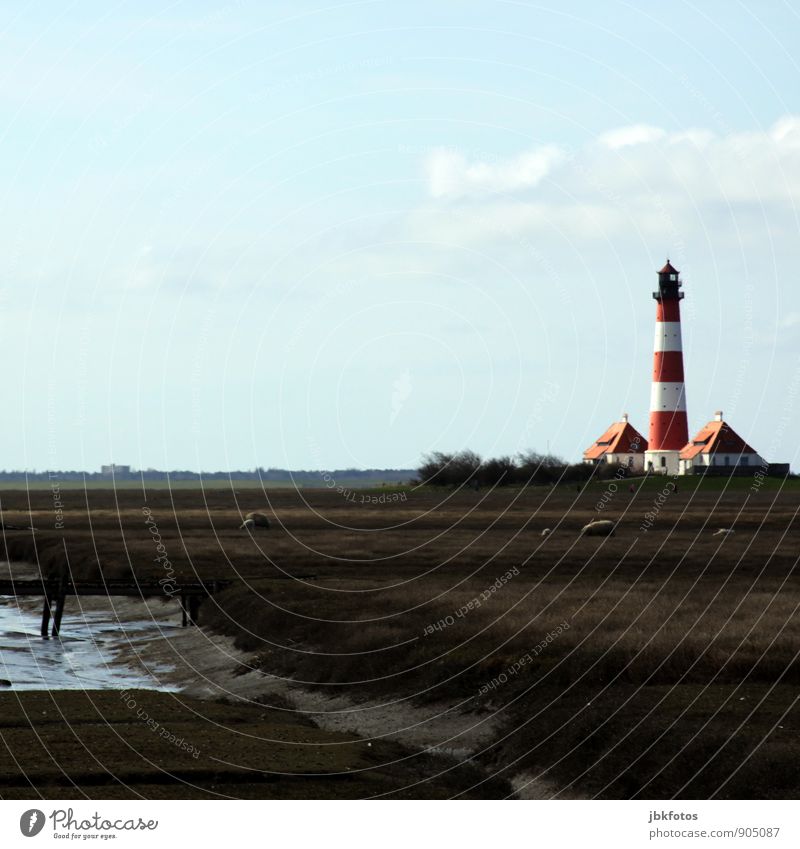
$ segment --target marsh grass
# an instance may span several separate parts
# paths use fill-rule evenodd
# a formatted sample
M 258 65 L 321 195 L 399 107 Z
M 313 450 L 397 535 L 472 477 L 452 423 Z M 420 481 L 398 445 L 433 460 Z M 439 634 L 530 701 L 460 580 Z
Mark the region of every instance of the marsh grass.
M 579 528 L 597 515 L 598 492 L 592 487 L 465 493 L 411 490 L 405 503 L 357 506 L 331 492 L 152 491 L 146 496 L 178 578 L 234 578 L 234 585 L 202 606 L 201 622 L 232 636 L 252 658 L 249 666 L 359 701 L 370 699 L 459 703 L 464 710 L 497 712 L 504 730 L 482 760 L 500 776 L 523 769 L 584 793 L 614 797 L 799 796 L 800 724 L 796 696 L 800 682 L 797 559 L 800 548 L 799 494 L 796 488 L 752 494 L 741 485 L 724 492 L 705 481 L 698 490 L 685 485 L 662 506 L 650 531 L 641 531 L 642 517 L 653 503 L 653 489 L 618 490 L 603 513 L 619 522 L 615 538 L 579 538 Z M 140 493 L 91 491 L 77 496 L 65 492 L 65 530 L 53 531 L 50 493 L 3 493 L 4 520 L 35 524 L 38 533 L 6 532 L 8 557 L 40 564 L 45 573 L 62 567 L 65 543 L 76 576 L 157 576 L 152 540 L 143 524 Z M 237 529 L 242 513 L 261 509 L 275 519 L 272 530 L 251 536 Z M 565 622 L 570 625 L 506 681 L 486 688 Z M 737 534 L 722 540 L 711 535 L 717 527 L 735 527 Z M 518 572 L 492 593 L 488 589 L 511 568 Z M 458 611 L 489 594 L 461 617 Z M 554 528 L 550 537 L 539 537 L 542 527 Z

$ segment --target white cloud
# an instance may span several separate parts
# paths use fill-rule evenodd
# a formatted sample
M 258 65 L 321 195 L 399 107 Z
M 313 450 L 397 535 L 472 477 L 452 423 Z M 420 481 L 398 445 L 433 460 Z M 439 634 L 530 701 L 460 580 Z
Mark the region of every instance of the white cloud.
M 435 230 L 448 239 L 456 238 L 460 229 L 466 239 L 493 239 L 505 234 L 558 229 L 578 239 L 613 236 L 622 229 L 634 229 L 646 236 L 657 234 L 662 241 L 667 230 L 708 227 L 723 220 L 738 227 L 742 239 L 756 238 L 752 225 L 755 216 L 775 238 L 797 230 L 795 207 L 800 206 L 800 116 L 786 115 L 765 130 L 718 135 L 700 127 L 672 133 L 642 124 L 610 130 L 572 154 L 552 144 L 506 158 L 472 158 L 453 150 L 436 150 L 426 161 L 431 198 L 451 200 L 442 216 L 437 204 L 417 210 L 412 223 L 438 224 Z
M 770 131 L 771 138 L 780 145 L 789 146 L 800 146 L 800 116 L 784 116 L 775 123 Z
M 704 148 L 713 142 L 715 138 L 714 133 L 708 130 L 700 129 L 691 129 L 684 131 L 670 134 L 667 138 L 668 143 L 674 145 L 686 143 L 694 146 L 698 148 Z
M 535 187 L 556 167 L 565 160 L 566 154 L 554 144 L 538 148 L 506 160 L 478 161 L 469 161 L 465 155 L 455 150 L 444 148 L 437 149 L 429 155 L 426 164 L 430 195 L 435 198 L 455 198 L 500 193 L 508 193 Z
M 598 140 L 600 144 L 612 149 L 616 149 L 643 144 L 650 144 L 663 138 L 666 134 L 664 130 L 650 125 L 637 124 L 613 129 L 600 135 Z

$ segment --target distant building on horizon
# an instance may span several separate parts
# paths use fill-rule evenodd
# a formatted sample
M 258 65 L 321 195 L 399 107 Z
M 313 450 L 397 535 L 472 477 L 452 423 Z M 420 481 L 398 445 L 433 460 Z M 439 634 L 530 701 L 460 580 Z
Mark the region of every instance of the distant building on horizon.
M 127 477 L 131 475 L 131 465 L 118 465 L 113 463 L 108 465 L 102 465 L 101 468 L 100 474 L 105 477 Z

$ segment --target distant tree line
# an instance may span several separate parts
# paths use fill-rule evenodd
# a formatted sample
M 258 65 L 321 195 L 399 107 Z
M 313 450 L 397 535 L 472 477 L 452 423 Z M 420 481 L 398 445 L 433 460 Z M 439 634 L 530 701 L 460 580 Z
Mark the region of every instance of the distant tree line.
M 530 451 L 514 456 L 503 456 L 484 460 L 477 454 L 468 450 L 453 454 L 434 452 L 424 456 L 421 464 L 417 471 L 417 479 L 420 484 L 455 487 L 466 486 L 478 486 L 482 487 L 540 485 L 586 481 L 593 477 L 605 479 L 620 476 L 620 467 L 605 462 L 596 466 L 584 463 L 571 464 L 557 456 Z

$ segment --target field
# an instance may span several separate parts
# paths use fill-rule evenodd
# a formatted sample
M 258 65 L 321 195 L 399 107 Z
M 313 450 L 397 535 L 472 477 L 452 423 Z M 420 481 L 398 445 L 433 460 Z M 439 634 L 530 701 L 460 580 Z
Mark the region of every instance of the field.
M 230 578 L 234 584 L 201 607 L 200 622 L 207 630 L 232 635 L 249 660 L 243 667 L 293 679 L 295 686 L 367 704 L 411 705 L 434 714 L 446 707 L 492 725 L 492 738 L 472 753 L 469 793 L 496 797 L 524 781 L 567 796 L 622 798 L 797 798 L 800 794 L 798 572 L 800 490 L 794 482 L 769 481 L 759 488 L 746 480 L 682 480 L 676 493 L 659 481 L 595 483 L 590 485 L 470 492 L 419 490 L 357 492 L 217 489 L 63 491 L 58 512 L 48 491 L 4 492 L 0 498 L 5 523 L 32 524 L 37 531 L 5 531 L 9 559 L 39 563 L 44 573 L 56 573 L 68 558 L 75 577 L 168 577 L 177 586 L 187 578 Z M 414 796 L 442 794 L 440 770 L 418 755 Z M 272 529 L 249 534 L 238 529 L 243 512 L 261 509 L 272 518 Z M 580 537 L 579 528 L 594 518 L 618 519 L 616 536 Z M 314 784 L 317 795 L 338 796 L 342 784 Z M 714 536 L 718 527 L 734 528 L 735 534 Z M 465 793 L 464 779 L 446 793 Z M 394 775 L 400 793 L 407 775 Z M 385 791 L 386 774 L 374 786 Z

